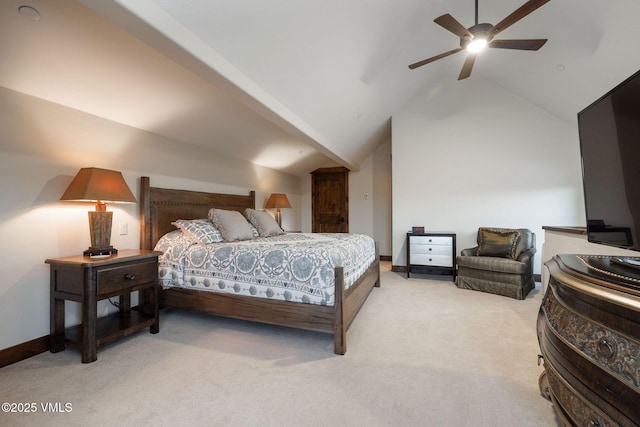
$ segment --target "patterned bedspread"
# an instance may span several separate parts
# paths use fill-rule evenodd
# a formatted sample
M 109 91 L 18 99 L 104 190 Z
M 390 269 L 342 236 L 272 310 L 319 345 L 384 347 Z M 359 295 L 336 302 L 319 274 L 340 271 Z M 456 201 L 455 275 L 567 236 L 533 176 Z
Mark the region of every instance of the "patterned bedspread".
M 160 267 L 159 273 L 161 286 L 165 289 L 172 287 L 203 290 L 274 299 L 332 306 L 334 302 L 334 267 L 341 266 L 345 269 L 345 290 L 358 279 L 375 259 L 375 244 L 371 237 L 359 234 L 294 233 L 230 243 L 197 244 L 177 229 L 162 237 L 155 248 L 164 253 L 159 259 Z

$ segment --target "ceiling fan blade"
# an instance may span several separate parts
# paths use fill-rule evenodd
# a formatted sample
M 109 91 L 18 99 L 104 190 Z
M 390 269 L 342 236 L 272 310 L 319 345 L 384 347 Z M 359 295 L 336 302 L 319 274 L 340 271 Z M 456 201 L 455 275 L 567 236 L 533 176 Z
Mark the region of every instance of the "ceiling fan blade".
M 470 76 L 475 60 L 476 56 L 476 53 L 469 53 L 466 58 L 461 71 L 459 75 L 458 80 L 466 79 Z
M 434 19 L 434 22 L 461 38 L 466 36 L 472 38 L 473 34 L 449 14 L 446 14 Z
M 540 49 L 547 41 L 547 39 L 531 39 L 501 40 L 497 40 L 493 39 L 488 45 L 488 47 L 493 48 L 509 49 L 526 50 L 535 51 Z
M 493 36 L 503 31 L 507 28 L 542 6 L 551 0 L 529 0 L 520 7 L 497 24 L 494 27 Z
M 427 64 L 448 56 L 463 50 L 464 49 L 460 47 L 449 51 L 421 61 L 415 63 L 410 65 L 409 66 L 410 69 L 414 69 Z

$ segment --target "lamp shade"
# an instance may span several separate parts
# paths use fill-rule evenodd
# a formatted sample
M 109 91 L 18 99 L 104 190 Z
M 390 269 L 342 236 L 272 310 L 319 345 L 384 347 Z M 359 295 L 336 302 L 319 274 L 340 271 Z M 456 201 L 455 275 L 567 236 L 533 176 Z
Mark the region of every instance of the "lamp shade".
M 271 209 L 274 208 L 278 209 L 281 208 L 291 208 L 291 206 L 286 195 L 287 194 L 276 193 L 272 193 L 265 206 L 265 208 Z
M 97 168 L 82 168 L 78 173 L 62 196 L 60 200 L 75 201 L 123 203 L 136 203 L 136 199 L 127 185 L 121 173 L 121 172 Z

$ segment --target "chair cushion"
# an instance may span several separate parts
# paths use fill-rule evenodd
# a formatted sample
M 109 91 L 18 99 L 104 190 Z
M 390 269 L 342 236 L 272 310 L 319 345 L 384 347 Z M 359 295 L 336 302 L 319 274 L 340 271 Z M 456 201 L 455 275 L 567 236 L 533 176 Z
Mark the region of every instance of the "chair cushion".
M 464 267 L 471 269 L 520 275 L 526 274 L 528 270 L 527 264 L 519 261 L 507 259 L 501 257 L 479 256 L 459 256 L 456 261 L 459 268 Z M 460 269 L 458 274 L 461 274 Z
M 477 256 L 484 256 L 501 257 L 503 258 L 516 259 L 519 254 L 517 252 L 518 241 L 521 233 L 517 230 L 511 229 L 503 229 L 489 228 L 481 227 L 478 232 L 478 247 Z

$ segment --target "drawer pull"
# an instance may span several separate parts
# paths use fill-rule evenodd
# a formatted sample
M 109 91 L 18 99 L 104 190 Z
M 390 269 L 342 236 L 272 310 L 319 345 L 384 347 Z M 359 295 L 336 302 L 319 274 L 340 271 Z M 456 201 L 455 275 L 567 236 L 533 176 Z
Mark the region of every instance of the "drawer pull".
M 131 281 L 136 279 L 136 278 L 135 274 L 129 274 L 131 273 L 124 275 L 125 280 L 127 280 Z
M 616 348 L 614 344 L 606 338 L 602 338 L 597 346 L 597 351 L 600 356 L 609 359 L 613 358 L 616 354 Z

